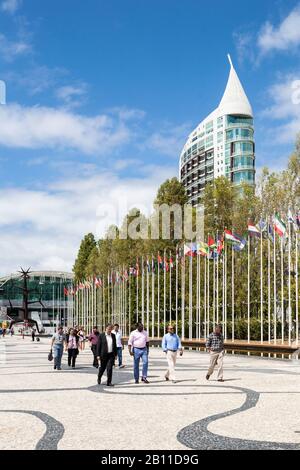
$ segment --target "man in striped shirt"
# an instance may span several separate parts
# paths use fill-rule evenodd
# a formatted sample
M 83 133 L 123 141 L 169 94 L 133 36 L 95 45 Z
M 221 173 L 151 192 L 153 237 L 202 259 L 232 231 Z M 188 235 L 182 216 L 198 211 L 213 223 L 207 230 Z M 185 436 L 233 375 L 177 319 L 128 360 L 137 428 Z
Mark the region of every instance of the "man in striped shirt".
M 214 332 L 210 334 L 208 338 L 206 343 L 206 347 L 210 355 L 210 364 L 208 372 L 205 379 L 209 380 L 210 376 L 212 375 L 214 370 L 217 365 L 219 366 L 218 373 L 218 382 L 224 382 L 223 377 L 223 370 L 224 346 L 224 339 L 222 333 L 222 329 L 221 325 L 216 325 Z

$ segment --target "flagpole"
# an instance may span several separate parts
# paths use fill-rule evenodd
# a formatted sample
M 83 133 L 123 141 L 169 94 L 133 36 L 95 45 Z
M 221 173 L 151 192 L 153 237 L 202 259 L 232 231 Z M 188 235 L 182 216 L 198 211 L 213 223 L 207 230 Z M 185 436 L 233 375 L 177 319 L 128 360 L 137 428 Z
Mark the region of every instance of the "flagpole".
M 299 280 L 298 269 L 298 232 L 296 232 L 296 250 L 295 248 L 296 260 L 295 268 L 296 274 L 295 278 L 296 298 L 296 313 L 295 311 L 296 317 L 296 343 L 298 346 L 299 338 L 299 303 L 298 278 Z
M 224 295 L 225 304 L 224 309 L 224 336 L 225 342 L 227 339 L 227 256 L 228 248 L 226 243 L 225 248 L 225 255 L 224 272 L 225 278 L 224 282 L 224 286 L 225 290 Z
M 288 278 L 288 300 L 289 320 L 289 345 L 291 345 L 291 341 L 292 323 L 292 314 L 291 293 L 291 223 L 289 219 L 288 221 L 288 271 L 289 269 Z
M 218 252 L 218 255 L 216 265 L 216 303 L 216 317 L 217 325 L 219 322 L 219 257 L 221 256 L 221 252 Z
M 160 336 L 160 256 L 159 254 L 158 261 L 158 269 L 157 282 L 158 286 L 157 295 L 157 319 L 158 320 L 157 335 L 158 339 Z
M 192 310 L 193 306 L 192 301 L 192 273 L 193 263 L 192 265 L 193 257 L 193 250 L 192 241 L 191 243 L 191 250 L 189 264 L 189 339 L 192 339 Z
M 198 338 L 201 339 L 201 258 L 200 253 L 198 254 L 199 258 L 199 275 L 198 290 L 199 294 L 198 307 Z
M 283 238 L 281 238 L 281 284 L 281 330 L 282 344 L 284 344 L 284 264 L 283 242 Z
M 145 295 L 144 288 L 144 259 L 142 256 L 142 275 L 141 284 L 142 284 L 141 288 L 142 306 L 142 320 L 143 326 L 145 323 L 145 318 L 144 311 L 145 307 L 144 302 L 144 293 Z
M 234 250 L 232 245 L 232 342 L 234 342 L 235 334 L 235 275 L 234 254 Z
M 152 273 L 152 287 L 151 291 L 152 299 L 152 338 L 154 338 L 155 334 L 155 307 L 154 303 L 155 285 L 155 267 L 153 253 L 152 256 L 152 261 L 151 265 Z
M 139 265 L 138 260 L 137 258 L 136 269 L 136 322 L 139 322 L 139 281 L 138 283 L 139 277 Z
M 164 269 L 164 283 L 163 290 L 164 288 L 163 306 L 163 312 L 164 316 L 163 321 L 163 334 L 165 334 L 166 330 L 166 250 L 164 250 L 164 261 L 163 265 Z
M 276 233 L 274 229 L 274 238 L 273 257 L 273 267 L 274 271 L 273 274 L 274 280 L 273 278 L 274 284 L 274 310 L 273 314 L 274 328 L 274 344 L 277 344 L 277 287 L 276 282 L 277 284 L 276 271 Z
M 178 335 L 178 263 L 179 259 L 178 252 L 178 244 L 176 247 L 176 255 L 175 280 L 175 309 L 176 327 L 176 332 Z
M 248 233 L 248 297 L 247 301 L 248 321 L 248 326 L 247 331 L 248 329 L 247 336 L 247 340 L 249 344 L 250 342 L 250 237 Z
M 149 300 L 149 264 L 147 266 L 146 281 L 146 296 L 147 294 L 146 303 L 146 307 L 147 321 L 147 331 L 149 335 Z M 149 263 L 149 259 L 147 255 L 147 262 Z
M 204 333 L 205 339 L 206 339 L 208 335 L 207 326 L 207 256 L 205 256 L 204 259 Z
M 269 230 L 270 228 L 270 223 L 268 220 L 268 342 L 270 345 L 271 341 L 271 257 L 270 236 Z
M 196 274 L 196 338 L 199 339 L 199 322 L 200 324 L 199 315 L 199 258 L 198 249 L 197 251 L 197 255 Z
M 216 275 L 216 263 L 215 256 L 215 252 L 213 249 L 213 327 L 215 326 L 216 322 L 216 294 L 215 290 L 216 284 L 215 273 Z
M 169 310 L 170 308 L 169 315 L 169 321 L 171 325 L 172 317 L 172 272 L 173 266 L 172 268 L 173 263 L 173 259 L 170 251 L 169 256 L 170 256 L 169 263 Z M 172 258 L 172 262 L 171 264 L 171 260 Z
M 185 253 L 183 253 L 183 257 L 182 259 L 183 261 L 181 265 L 181 275 L 182 279 L 181 286 L 181 330 L 182 328 L 181 336 L 183 340 L 185 337 Z
M 263 235 L 262 226 L 259 228 L 261 229 L 260 238 L 260 282 L 261 306 L 260 304 L 261 312 L 261 344 L 263 344 L 263 328 L 264 324 L 263 322 L 264 318 L 263 313 L 263 300 L 264 302 L 263 293 Z

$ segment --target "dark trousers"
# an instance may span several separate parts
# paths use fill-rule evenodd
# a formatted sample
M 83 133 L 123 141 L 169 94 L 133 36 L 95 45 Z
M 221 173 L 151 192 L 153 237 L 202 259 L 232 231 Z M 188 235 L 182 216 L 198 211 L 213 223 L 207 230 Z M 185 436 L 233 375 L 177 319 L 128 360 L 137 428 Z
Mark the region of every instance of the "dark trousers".
M 101 358 L 101 364 L 99 368 L 98 378 L 98 382 L 101 382 L 102 375 L 104 374 L 105 370 L 107 370 L 107 384 L 111 384 L 113 367 L 115 359 L 114 353 L 108 353 L 108 354 L 102 357 Z
M 98 368 L 99 364 L 98 365 L 97 354 L 96 348 L 97 350 L 97 345 L 92 344 L 94 345 L 91 346 L 91 350 L 93 354 L 94 358 L 93 363 L 93 367 L 94 367 Z
M 68 349 L 68 365 L 74 367 L 75 367 L 76 360 L 78 352 L 78 350 L 76 349 Z

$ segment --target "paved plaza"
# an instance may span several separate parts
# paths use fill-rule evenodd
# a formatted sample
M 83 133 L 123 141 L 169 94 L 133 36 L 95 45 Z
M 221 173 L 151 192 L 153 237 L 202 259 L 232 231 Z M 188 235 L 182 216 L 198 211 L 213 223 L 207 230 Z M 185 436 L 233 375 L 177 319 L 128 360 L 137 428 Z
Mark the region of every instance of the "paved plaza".
M 141 449 L 182 449 L 300 449 L 300 361 L 277 360 L 234 355 L 225 355 L 225 383 L 218 383 L 214 375 L 208 383 L 205 378 L 208 361 L 207 354 L 194 351 L 185 351 L 184 356 L 178 359 L 176 384 L 164 381 L 166 361 L 160 348 L 150 349 L 150 384 L 134 384 L 131 359 L 125 349 L 125 369 L 115 370 L 113 380 L 115 388 L 96 385 L 96 371 L 91 367 L 92 357 L 89 348 L 79 354 L 77 370 L 68 369 L 65 354 L 62 371 L 53 371 L 53 364 L 47 361 L 50 339 L 42 338 L 40 343 L 32 343 L 30 338 L 8 338 L 0 340 L 0 390 L 1 396 L 0 419 L 0 449 L 103 449 L 107 450 L 122 449 L 136 450 Z

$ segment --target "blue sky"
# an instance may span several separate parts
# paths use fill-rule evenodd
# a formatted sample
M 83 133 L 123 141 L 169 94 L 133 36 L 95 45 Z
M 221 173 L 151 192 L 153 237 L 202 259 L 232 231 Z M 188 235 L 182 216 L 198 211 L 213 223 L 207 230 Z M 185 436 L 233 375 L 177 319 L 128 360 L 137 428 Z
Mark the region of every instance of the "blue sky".
M 151 202 L 159 184 L 166 178 L 177 174 L 179 153 L 189 132 L 218 105 L 226 85 L 229 69 L 226 55 L 229 51 L 254 110 L 256 119 L 257 168 L 267 165 L 275 170 L 284 167 L 300 126 L 300 65 L 300 3 L 296 1 L 240 1 L 235 0 L 208 2 L 197 0 L 109 0 L 0 0 L 0 78 L 7 84 L 7 105 L 0 108 L 0 274 L 15 270 L 20 265 L 31 265 L 37 269 L 70 269 L 81 238 L 88 230 L 100 237 L 107 223 L 122 217 L 129 207 L 139 205 L 146 212 L 151 209 Z

